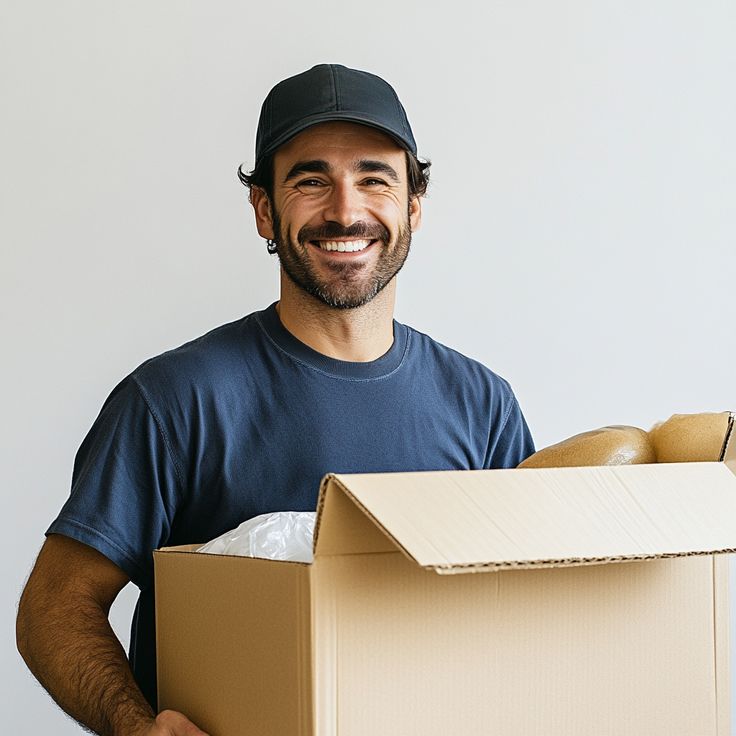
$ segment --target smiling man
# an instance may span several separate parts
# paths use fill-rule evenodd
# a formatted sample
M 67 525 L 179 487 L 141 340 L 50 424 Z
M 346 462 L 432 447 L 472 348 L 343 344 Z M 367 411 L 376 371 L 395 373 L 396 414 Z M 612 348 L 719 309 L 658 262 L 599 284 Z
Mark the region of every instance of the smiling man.
M 337 65 L 320 65 L 276 85 L 263 104 L 258 128 L 255 169 L 238 175 L 249 188 L 257 229 L 281 265 L 280 296 L 276 303 L 144 363 L 115 387 L 79 450 L 75 463 L 70 497 L 51 526 L 18 608 L 18 647 L 32 671 L 65 711 L 97 733 L 157 736 L 195 736 L 203 733 L 182 714 L 166 711 L 156 715 L 156 673 L 152 553 L 159 546 L 204 542 L 254 516 L 276 510 L 314 510 L 320 479 L 328 472 L 377 472 L 514 467 L 534 451 L 527 426 L 509 384 L 488 369 L 393 319 L 397 274 L 407 260 L 412 236 L 421 223 L 421 201 L 427 186 L 428 163 L 421 163 L 405 112 L 392 87 L 375 75 Z M 132 580 L 141 590 L 132 627 L 129 661 L 110 628 L 106 615 L 119 590 Z
M 274 244 L 281 263 L 281 298 L 277 309 L 283 325 L 302 341 L 328 355 L 348 360 L 367 361 L 383 355 L 394 341 L 392 318 L 397 275 L 408 255 L 412 232 L 418 228 L 421 217 L 420 196 L 409 196 L 406 154 L 387 134 L 363 125 L 349 122 L 325 122 L 301 132 L 277 151 L 273 158 L 274 185 L 271 192 L 253 184 L 251 194 L 259 233 Z

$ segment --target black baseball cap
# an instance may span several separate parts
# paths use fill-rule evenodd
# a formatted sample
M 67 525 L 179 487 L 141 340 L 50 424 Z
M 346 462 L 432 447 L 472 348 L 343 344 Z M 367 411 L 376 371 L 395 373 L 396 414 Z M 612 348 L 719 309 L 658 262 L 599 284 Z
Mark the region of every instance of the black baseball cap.
M 363 124 L 381 130 L 394 138 L 399 145 L 416 156 L 417 148 L 405 111 L 395 91 L 385 80 L 371 73 L 353 69 L 337 64 L 320 64 L 304 72 L 281 81 L 270 91 L 262 106 L 256 138 L 256 164 L 300 132 L 313 125 L 329 121 L 347 121 Z

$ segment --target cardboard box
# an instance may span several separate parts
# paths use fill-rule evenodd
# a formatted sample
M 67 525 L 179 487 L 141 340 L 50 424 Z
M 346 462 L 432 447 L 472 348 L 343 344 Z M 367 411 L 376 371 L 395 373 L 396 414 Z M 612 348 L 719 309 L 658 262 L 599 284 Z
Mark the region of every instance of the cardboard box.
M 730 733 L 728 618 L 728 558 L 715 556 L 736 549 L 736 441 L 730 442 L 723 462 L 603 467 L 326 476 L 320 490 L 313 565 L 196 553 L 194 545 L 155 552 L 159 705 L 184 712 L 212 736 L 448 736 L 529 735 L 726 736 Z

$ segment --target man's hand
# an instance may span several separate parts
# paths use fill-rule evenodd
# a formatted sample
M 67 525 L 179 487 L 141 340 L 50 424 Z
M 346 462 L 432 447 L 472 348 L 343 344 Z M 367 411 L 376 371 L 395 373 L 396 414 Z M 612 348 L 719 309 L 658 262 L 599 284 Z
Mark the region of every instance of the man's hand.
M 158 714 L 154 722 L 148 729 L 135 734 L 135 736 L 209 736 L 196 726 L 183 715 L 175 711 L 169 710 L 165 710 Z

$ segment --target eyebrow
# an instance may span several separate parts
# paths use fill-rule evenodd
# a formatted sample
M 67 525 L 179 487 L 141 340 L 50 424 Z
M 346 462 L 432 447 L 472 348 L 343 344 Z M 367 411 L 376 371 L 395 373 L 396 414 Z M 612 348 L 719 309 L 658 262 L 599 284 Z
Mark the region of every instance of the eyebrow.
M 298 162 L 291 167 L 283 181 L 286 182 L 302 174 L 309 173 L 329 173 L 331 168 L 327 162 L 323 160 L 312 160 L 308 161 L 302 161 Z
M 382 161 L 368 160 L 360 160 L 356 166 L 356 170 L 362 173 L 382 173 L 395 182 L 399 183 L 400 179 L 395 169 L 388 164 Z
M 285 183 L 302 174 L 313 173 L 319 173 L 328 174 L 332 169 L 328 162 L 321 160 L 310 160 L 295 163 L 289 170 L 284 180 Z M 400 177 L 392 166 L 382 161 L 363 159 L 357 162 L 354 168 L 357 172 L 364 173 L 382 173 L 396 183 L 400 183 Z

